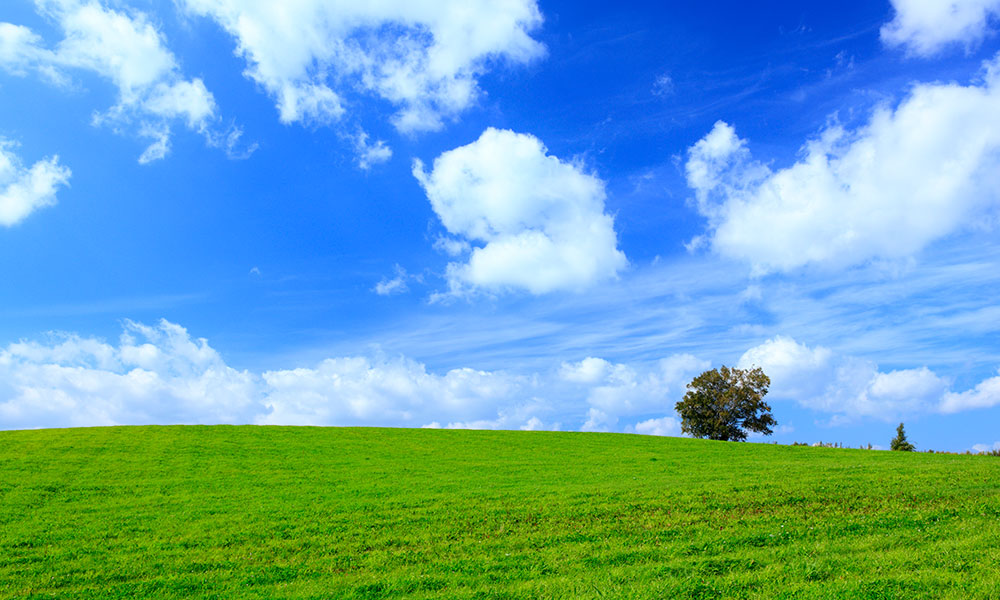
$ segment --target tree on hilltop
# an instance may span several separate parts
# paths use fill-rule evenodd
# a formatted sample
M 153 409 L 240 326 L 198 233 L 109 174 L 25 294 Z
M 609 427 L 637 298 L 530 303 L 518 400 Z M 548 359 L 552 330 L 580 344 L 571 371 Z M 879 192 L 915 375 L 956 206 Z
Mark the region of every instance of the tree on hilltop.
M 762 398 L 767 394 L 770 381 L 761 368 L 742 369 L 723 367 L 706 371 L 689 383 L 684 398 L 675 405 L 676 410 L 682 418 L 682 431 L 695 437 L 726 441 L 746 441 L 748 431 L 769 435 L 773 433 L 771 427 L 778 425 L 770 413 L 771 407 Z
M 910 452 L 915 451 L 915 445 L 911 443 L 907 440 L 904 428 L 904 424 L 900 423 L 896 431 L 896 437 L 891 440 L 890 445 L 890 449 L 894 451 L 906 451 Z

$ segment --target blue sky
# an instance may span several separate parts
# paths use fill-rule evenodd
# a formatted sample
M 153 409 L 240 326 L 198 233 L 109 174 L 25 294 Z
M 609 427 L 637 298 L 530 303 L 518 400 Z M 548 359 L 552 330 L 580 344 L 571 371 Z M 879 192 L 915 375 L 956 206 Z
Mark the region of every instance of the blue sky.
M 962 450 L 1000 445 L 995 426 L 1000 416 L 1000 244 L 996 238 L 1000 203 L 1000 1 L 980 0 L 813 3 L 736 3 L 384 2 L 372 7 L 317 0 L 296 4 L 226 0 L 11 0 L 0 12 L 0 429 L 154 423 L 257 423 L 595 430 L 680 435 L 674 404 L 694 374 L 716 365 L 761 365 L 772 378 L 770 401 L 780 426 L 771 440 L 886 445 L 901 420 L 919 449 Z

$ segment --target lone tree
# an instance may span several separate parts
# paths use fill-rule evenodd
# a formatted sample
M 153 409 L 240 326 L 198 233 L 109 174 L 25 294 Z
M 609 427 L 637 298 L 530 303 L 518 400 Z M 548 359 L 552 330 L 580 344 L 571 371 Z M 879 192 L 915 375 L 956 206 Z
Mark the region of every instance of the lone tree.
M 896 431 L 896 437 L 891 440 L 890 447 L 892 451 L 905 451 L 910 452 L 915 451 L 915 445 L 911 443 L 907 440 L 904 428 L 904 424 L 900 423 Z
M 682 418 L 682 431 L 695 437 L 726 441 L 746 441 L 748 430 L 768 435 L 773 433 L 771 427 L 778 425 L 770 413 L 771 407 L 762 399 L 768 392 L 770 380 L 759 367 L 748 369 L 722 367 L 702 373 L 686 386 L 688 390 L 683 399 L 674 406 Z

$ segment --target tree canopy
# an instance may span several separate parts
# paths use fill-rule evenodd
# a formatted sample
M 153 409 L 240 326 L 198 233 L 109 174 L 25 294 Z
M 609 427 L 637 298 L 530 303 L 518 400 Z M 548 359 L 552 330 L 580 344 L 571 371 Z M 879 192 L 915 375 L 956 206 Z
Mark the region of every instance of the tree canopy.
M 706 371 L 689 383 L 683 400 L 678 402 L 675 407 L 682 420 L 682 431 L 695 437 L 726 441 L 745 441 L 749 431 L 769 435 L 773 433 L 772 428 L 778 424 L 770 413 L 771 407 L 763 400 L 771 381 L 761 368 L 742 369 L 723 367 Z
M 890 445 L 891 450 L 896 451 L 909 451 L 911 452 L 915 450 L 915 445 L 911 443 L 907 440 L 903 423 L 900 423 L 896 431 L 896 437 L 891 440 Z

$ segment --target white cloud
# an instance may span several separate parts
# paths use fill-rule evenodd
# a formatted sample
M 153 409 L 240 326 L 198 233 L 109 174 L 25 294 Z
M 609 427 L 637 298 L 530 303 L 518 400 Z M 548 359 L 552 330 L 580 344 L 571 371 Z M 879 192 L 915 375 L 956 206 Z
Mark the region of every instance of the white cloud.
M 465 240 L 451 238 L 444 236 L 438 236 L 433 244 L 433 248 L 452 257 L 457 257 L 462 255 L 471 251 L 471 245 Z
M 664 436 L 679 437 L 682 433 L 681 428 L 681 424 L 676 418 L 670 417 L 664 417 L 657 419 L 651 419 L 637 423 L 634 428 L 636 433 L 644 435 Z
M 663 359 L 651 366 L 642 368 L 624 364 L 615 364 L 600 358 L 588 357 L 577 363 L 562 363 L 558 373 L 560 379 L 576 386 L 571 393 L 584 394 L 588 405 L 587 420 L 581 429 L 585 431 L 605 431 L 614 429 L 623 417 L 632 417 L 657 413 L 674 415 L 674 404 L 683 397 L 686 383 L 695 375 L 708 367 L 709 363 L 686 354 L 680 354 Z M 673 417 L 669 416 L 654 420 L 664 427 Z M 654 425 L 644 425 L 648 429 Z
M 949 392 L 944 397 L 941 408 L 942 412 L 951 413 L 974 409 L 989 408 L 1000 404 L 1000 375 L 983 381 L 973 389 L 960 393 Z
M 170 152 L 170 132 L 169 127 L 164 124 L 156 125 L 144 124 L 139 131 L 140 137 L 153 141 L 143 152 L 139 157 L 138 162 L 143 165 L 163 159 Z
M 696 375 L 702 372 L 710 367 L 710 361 L 699 359 L 689 353 L 672 355 L 658 361 L 658 369 L 664 381 L 668 382 L 671 386 L 682 386 Z
M 311 367 L 255 372 L 234 370 L 206 340 L 192 338 L 184 328 L 164 320 L 153 326 L 127 321 L 117 344 L 70 334 L 53 334 L 43 341 L 21 341 L 0 349 L 0 429 L 158 423 L 256 423 L 260 424 L 408 426 L 490 429 L 559 430 L 565 424 L 586 429 L 619 430 L 621 418 L 650 419 L 666 431 L 689 371 L 707 364 L 682 354 L 648 365 L 609 364 L 603 376 L 568 382 L 561 369 L 522 374 L 457 367 L 440 374 L 429 371 L 424 364 L 404 357 L 348 356 L 326 359 Z
M 38 161 L 29 168 L 25 168 L 20 159 L 12 150 L 16 146 L 13 142 L 0 138 L 0 225 L 9 227 L 20 222 L 37 209 L 55 204 L 57 188 L 67 185 L 71 175 L 70 169 L 60 164 L 58 156 L 54 156 Z
M 976 444 L 972 446 L 972 450 L 978 453 L 981 453 L 993 451 L 1000 451 L 1000 442 L 995 442 L 991 445 L 987 444 Z
M 868 390 L 872 398 L 900 407 L 910 406 L 918 408 L 941 397 L 949 385 L 948 381 L 938 376 L 925 366 L 914 369 L 897 370 L 886 373 L 877 373 L 870 383 Z
M 874 112 L 866 125 L 852 131 L 833 124 L 804 146 L 801 159 L 791 167 L 775 170 L 751 158 L 745 140 L 739 139 L 731 126 L 720 121 L 704 139 L 690 148 L 686 168 L 689 185 L 695 190 L 699 210 L 709 221 L 708 241 L 718 254 L 751 262 L 756 272 L 787 271 L 811 263 L 840 267 L 878 258 L 897 259 L 911 256 L 932 242 L 967 227 L 981 226 L 995 217 L 1000 191 L 1000 57 L 986 64 L 982 81 L 973 84 L 939 83 L 916 85 L 896 108 L 882 107 Z
M 450 422 L 443 427 L 437 422 L 422 426 L 422 428 L 435 428 L 477 430 L 498 430 L 502 429 L 509 430 L 518 429 L 524 431 L 559 431 L 561 426 L 558 422 L 546 425 L 542 420 L 535 416 L 525 417 L 532 410 L 537 410 L 539 406 L 530 406 L 524 407 L 516 407 L 512 410 L 500 410 L 496 418 L 492 419 L 483 419 L 471 421 L 462 421 Z
M 606 432 L 611 430 L 617 423 L 618 419 L 611 416 L 596 408 L 588 408 L 587 419 L 580 429 L 580 431 L 589 432 Z
M 382 140 L 378 140 L 374 143 L 369 142 L 369 135 L 363 131 L 359 131 L 354 137 L 355 152 L 357 156 L 357 164 L 360 169 L 368 171 L 372 166 L 386 162 L 392 157 L 392 149 Z
M 41 48 L 42 39 L 27 27 L 4 22 L 0 22 L 0 67 L 16 75 L 25 75 L 41 61 L 42 57 L 47 56 L 47 52 Z
M 205 340 L 192 340 L 183 328 L 162 320 L 157 326 L 151 327 L 129 322 L 117 347 L 98 340 L 69 336 L 56 337 L 48 344 L 25 342 L 11 344 L 0 352 L 0 428 L 17 428 L 159 423 L 247 423 L 265 409 L 259 402 L 259 383 L 254 375 L 229 368 Z
M 17 342 L 0 351 L 0 428 L 19 428 L 153 423 L 237 423 L 413 426 L 436 421 L 449 422 L 451 427 L 541 427 L 537 414 L 547 405 L 530 394 L 536 385 L 534 379 L 459 367 L 441 375 L 428 372 L 423 364 L 403 358 L 342 357 L 324 360 L 313 368 L 266 371 L 259 375 L 230 368 L 205 339 L 192 339 L 184 328 L 164 320 L 154 327 L 128 321 L 118 345 L 68 334 L 56 335 L 46 342 Z
M 875 363 L 850 356 L 838 355 L 825 347 L 810 348 L 790 338 L 778 336 L 745 352 L 737 364 L 742 368 L 759 365 L 772 380 L 770 397 L 794 401 L 807 408 L 836 415 L 838 422 L 848 422 L 852 419 L 871 417 L 890 422 L 905 416 L 932 413 L 951 413 L 979 408 L 987 408 L 1000 404 L 1000 376 L 985 380 L 974 389 L 960 393 L 950 391 L 951 382 L 925 367 L 882 372 Z
M 0 349 L 0 429 L 154 423 L 231 423 L 400 426 L 490 429 L 559 430 L 565 425 L 587 431 L 623 431 L 654 435 L 680 435 L 679 420 L 673 409 L 691 378 L 710 364 L 689 355 L 675 355 L 653 363 L 626 364 L 590 357 L 545 371 L 522 374 L 461 368 L 435 374 L 423 364 L 405 357 L 349 356 L 326 359 L 312 367 L 254 372 L 235 370 L 203 339 L 192 338 L 184 328 L 164 320 L 153 326 L 127 321 L 118 344 L 67 334 L 52 334 L 47 340 L 17 342 Z M 904 417 L 987 408 L 1000 404 L 1000 376 L 988 379 L 968 392 L 951 392 L 950 382 L 925 367 L 884 372 L 873 363 L 777 337 L 747 351 L 738 363 L 742 367 L 760 365 L 772 379 L 770 398 L 796 402 L 809 409 L 832 415 L 831 422 L 849 423 L 866 417 L 891 422 Z
M 139 159 L 142 164 L 163 158 L 169 152 L 170 124 L 176 120 L 204 135 L 210 145 L 224 148 L 232 157 L 241 154 L 236 148 L 240 132 L 237 127 L 222 133 L 211 130 L 209 125 L 216 117 L 216 102 L 201 79 L 184 79 L 175 56 L 166 47 L 164 38 L 144 13 L 133 10 L 123 12 L 107 8 L 95 0 L 35 0 L 39 13 L 56 22 L 65 35 L 53 50 L 45 47 L 42 39 L 27 27 L 0 22 L 0 68 L 22 75 L 34 71 L 56 84 L 65 85 L 69 80 L 67 71 L 73 69 L 90 71 L 110 81 L 118 90 L 117 104 L 94 117 L 95 124 L 108 124 L 117 130 L 128 128 L 152 142 Z
M 501 428 L 499 421 L 493 420 L 477 420 L 479 421 L 461 422 L 452 422 L 443 427 L 444 429 L 463 430 L 496 430 Z
M 830 376 L 830 370 L 834 360 L 834 353 L 828 349 L 820 347 L 811 349 L 788 337 L 777 336 L 759 345 L 747 350 L 738 361 L 741 368 L 761 367 L 772 381 L 773 391 L 789 397 L 803 397 L 819 395 L 824 391 L 825 382 Z
M 403 277 L 398 276 L 391 279 L 384 279 L 377 284 L 374 289 L 375 293 L 379 295 L 387 296 L 395 294 L 405 293 L 409 289 Z
M 578 290 L 615 275 L 628 264 L 618 247 L 612 217 L 604 212 L 605 191 L 603 182 L 595 176 L 584 172 L 581 166 L 548 155 L 545 146 L 534 136 L 488 128 L 476 142 L 444 153 L 435 160 L 430 173 L 425 172 L 423 162 L 414 161 L 413 173 L 425 190 L 434 210 L 450 234 L 468 239 L 474 245 L 466 263 L 451 263 L 448 267 L 448 278 L 453 294 L 478 288 L 494 291 L 517 287 L 538 295 L 558 290 Z
M 265 372 L 261 375 L 266 385 L 265 402 L 270 412 L 257 420 L 263 424 L 357 425 L 466 429 L 559 429 L 559 422 L 545 422 L 539 417 L 553 412 L 558 389 L 541 374 L 526 376 L 464 368 L 452 369 L 441 375 L 428 371 L 425 365 L 404 357 L 391 358 L 355 356 L 327 359 L 315 367 Z
M 397 108 L 392 121 L 400 132 L 434 130 L 472 104 L 478 96 L 478 76 L 499 59 L 523 64 L 544 55 L 544 47 L 529 35 L 543 20 L 534 0 L 401 1 L 359 2 L 344 0 L 300 0 L 294 3 L 234 0 L 182 0 L 189 13 L 211 17 L 237 40 L 237 53 L 248 62 L 245 73 L 274 97 L 282 123 L 298 121 L 328 123 L 340 119 L 346 110 L 343 96 L 355 90 L 383 99 Z
M 392 278 L 384 278 L 372 289 L 377 295 L 388 296 L 407 292 L 409 289 L 407 282 L 410 278 L 419 280 L 419 277 L 415 277 L 410 275 L 400 266 L 396 264 L 395 269 L 396 276 Z
M 933 55 L 949 45 L 956 43 L 964 44 L 967 48 L 981 42 L 987 35 L 992 34 L 991 23 L 1000 13 L 1000 0 L 891 0 L 896 13 L 892 21 L 881 27 L 881 39 L 887 46 L 904 46 L 910 53 L 925 57 Z
M 375 360 L 364 357 L 326 359 L 315 368 L 264 372 L 262 376 L 268 387 L 267 403 L 272 411 L 262 419 L 263 423 L 334 425 L 403 425 L 416 426 L 443 418 L 457 421 L 480 421 L 495 417 L 499 406 L 511 401 L 524 386 L 525 382 L 516 377 L 464 368 L 452 370 L 443 375 L 428 373 L 424 365 L 404 358 Z
M 672 78 L 669 74 L 664 73 L 656 77 L 652 90 L 654 95 L 664 97 L 673 95 L 675 91 L 675 85 Z
M 564 380 L 577 383 L 591 384 L 603 380 L 615 368 L 612 364 L 601 358 L 588 357 L 577 363 L 562 363 L 560 370 L 560 375 Z
M 461 429 L 560 429 L 560 422 L 544 423 L 539 416 L 552 413 L 560 390 L 540 374 L 526 376 L 464 368 L 452 369 L 440 375 L 428 371 L 425 365 L 404 357 L 345 357 L 324 360 L 317 367 L 265 372 L 262 376 L 267 386 L 266 402 L 270 412 L 258 421 L 265 424 L 363 425 Z
M 537 431 L 545 429 L 544 423 L 536 417 L 531 417 L 525 424 L 520 427 L 521 430 L 528 431 Z

